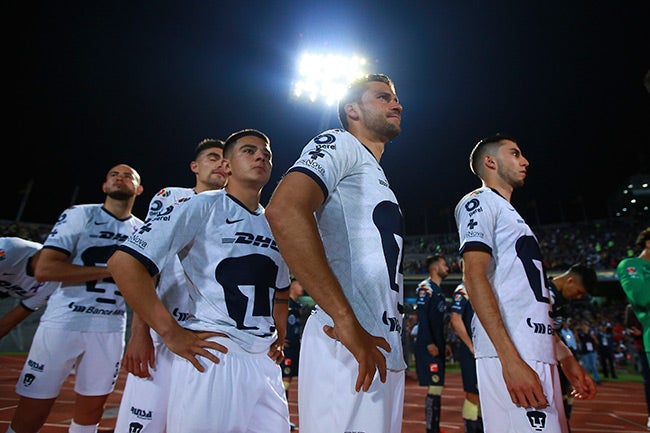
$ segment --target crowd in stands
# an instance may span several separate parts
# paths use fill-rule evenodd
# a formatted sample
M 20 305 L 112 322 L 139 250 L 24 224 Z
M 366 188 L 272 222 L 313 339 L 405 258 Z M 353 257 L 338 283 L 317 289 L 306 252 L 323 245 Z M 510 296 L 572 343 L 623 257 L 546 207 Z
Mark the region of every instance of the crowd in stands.
M 547 270 L 564 270 L 578 261 L 599 271 L 614 270 L 620 260 L 635 255 L 633 249 L 635 237 L 648 223 L 640 218 L 624 218 L 619 217 L 585 222 L 542 225 L 532 228 L 538 239 Z M 404 275 L 426 274 L 423 263 L 428 254 L 444 254 L 453 274 L 460 271 L 458 256 L 458 236 L 456 232 L 421 236 L 406 236 L 405 243 Z
M 31 223 L 17 222 L 5 220 L 0 220 L 0 237 L 16 237 L 40 243 L 44 242 L 52 228 L 53 224 L 45 224 Z

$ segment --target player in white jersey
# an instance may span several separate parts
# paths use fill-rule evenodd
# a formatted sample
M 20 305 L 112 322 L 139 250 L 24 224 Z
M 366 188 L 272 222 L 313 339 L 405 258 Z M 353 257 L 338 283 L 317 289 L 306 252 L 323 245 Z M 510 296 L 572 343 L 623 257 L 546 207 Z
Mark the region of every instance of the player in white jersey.
M 102 186 L 106 197 L 103 204 L 73 206 L 62 213 L 45 242 L 35 270 L 35 276 L 40 281 L 61 281 L 60 285 L 50 298 L 32 343 L 31 349 L 15 390 L 21 397 L 8 432 L 29 433 L 38 431 L 45 421 L 64 381 L 74 367 L 76 376 L 75 385 L 76 399 L 73 419 L 69 433 L 96 433 L 106 399 L 114 387 L 124 346 L 124 334 L 126 322 L 126 305 L 106 266 L 107 260 L 115 250 L 143 222 L 131 215 L 134 200 L 143 190 L 138 173 L 128 165 L 120 164 L 110 169 Z
M 470 168 L 482 180 L 483 186 L 462 198 L 456 208 L 455 213 L 460 239 L 460 250 L 464 264 L 464 282 L 476 314 L 473 320 L 473 340 L 484 425 L 486 433 L 527 432 L 566 433 L 567 426 L 562 401 L 562 394 L 556 362 L 560 361 L 575 389 L 575 396 L 579 398 L 593 398 L 595 391 L 566 346 L 554 335 L 551 317 L 551 301 L 541 254 L 536 238 L 530 228 L 510 203 L 511 194 L 515 188 L 523 185 L 529 163 L 514 140 L 505 136 L 499 135 L 482 139 L 474 148 L 470 157 Z
M 16 237 L 0 237 L 0 297 L 10 297 L 20 299 L 20 303 L 0 318 L 0 338 L 4 337 L 9 332 L 32 313 L 45 305 L 49 297 L 59 284 L 54 282 L 38 282 L 34 276 L 34 269 L 40 255 L 42 244 Z
M 379 162 L 386 143 L 399 134 L 402 108 L 395 93 L 394 85 L 386 75 L 368 75 L 352 83 L 347 93 L 339 102 L 339 116 L 345 130 L 327 130 L 309 142 L 296 162 L 277 187 L 267 209 L 267 217 L 284 257 L 293 273 L 317 303 L 316 312 L 307 320 L 301 345 L 298 398 L 299 402 L 300 430 L 308 433 L 344 431 L 397 432 L 401 429 L 405 368 L 401 339 L 403 291 L 402 264 L 403 228 L 401 211 Z
M 225 143 L 224 152 L 229 179 L 225 190 L 203 192 L 178 203 L 165 214 L 150 221 L 126 241 L 109 261 L 109 266 L 128 303 L 141 318 L 160 334 L 170 350 L 177 354 L 173 362 L 167 428 L 167 433 L 236 431 L 247 432 L 289 432 L 289 415 L 279 366 L 286 329 L 288 303 L 289 271 L 278 250 L 259 201 L 261 189 L 269 180 L 272 165 L 269 139 L 258 130 L 243 130 L 231 135 Z M 156 294 L 151 276 L 158 274 L 175 256 L 179 257 L 186 276 L 192 302 L 190 316 L 181 327 Z M 207 358 L 209 362 L 198 361 L 197 355 Z
M 134 314 L 131 327 L 131 337 L 127 346 L 123 360 L 123 367 L 129 372 L 123 392 L 115 428 L 115 432 L 161 433 L 165 432 L 166 425 L 171 367 L 174 355 L 165 345 L 161 337 L 141 320 L 138 315 Z M 227 175 L 223 166 L 223 140 L 203 139 L 196 147 L 190 167 L 196 178 L 194 188 L 167 187 L 160 190 L 151 200 L 147 217 L 147 222 L 159 216 L 163 217 L 170 212 L 174 205 L 193 195 L 210 190 L 221 189 L 226 183 Z M 160 273 L 156 287 L 159 298 L 181 325 L 189 316 L 189 305 L 190 301 L 185 274 L 178 258 L 174 257 Z

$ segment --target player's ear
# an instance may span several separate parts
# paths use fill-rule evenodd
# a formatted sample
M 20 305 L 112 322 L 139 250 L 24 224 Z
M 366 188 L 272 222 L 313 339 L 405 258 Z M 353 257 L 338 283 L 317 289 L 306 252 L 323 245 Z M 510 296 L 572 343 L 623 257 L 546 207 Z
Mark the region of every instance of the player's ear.
M 359 120 L 359 114 L 358 107 L 356 103 L 349 103 L 344 106 L 344 108 L 345 112 L 348 117 L 353 120 Z
M 137 196 L 141 195 L 144 190 L 144 187 L 141 185 L 140 184 L 136 190 L 136 196 Z
M 485 154 L 484 159 L 485 166 L 491 169 L 495 169 L 496 167 L 496 162 L 494 159 L 491 155 L 486 155 Z
M 193 173 L 198 174 L 198 163 L 195 161 L 191 161 L 190 164 L 190 168 Z

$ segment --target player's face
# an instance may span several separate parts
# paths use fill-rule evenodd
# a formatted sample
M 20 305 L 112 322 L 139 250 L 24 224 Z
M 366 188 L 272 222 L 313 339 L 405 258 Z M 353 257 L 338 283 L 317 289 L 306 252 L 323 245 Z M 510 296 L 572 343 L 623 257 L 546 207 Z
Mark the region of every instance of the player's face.
M 290 290 L 292 295 L 299 297 L 304 295 L 304 289 L 302 285 L 296 280 L 295 280 L 291 282 Z
M 582 282 L 580 277 L 569 277 L 562 292 L 562 296 L 567 299 L 573 300 L 574 299 L 580 299 L 586 295 L 587 291 Z
M 435 270 L 439 277 L 443 279 L 447 277 L 449 273 L 449 267 L 446 261 L 447 260 L 442 259 L 437 262 L 435 266 Z
M 103 185 L 103 190 L 106 195 L 117 200 L 127 200 L 139 194 L 142 189 L 140 185 L 140 178 L 137 172 L 127 165 L 121 164 L 112 168 L 108 173 L 106 177 L 106 180 Z
M 514 188 L 523 186 L 526 175 L 526 169 L 529 165 L 528 160 L 524 157 L 516 143 L 509 140 L 503 140 L 503 144 L 498 149 L 495 158 L 497 165 L 497 173 L 499 177 Z
M 380 82 L 370 82 L 367 89 L 362 96 L 361 101 L 358 105 L 362 122 L 367 129 L 385 138 L 389 141 L 401 133 L 401 112 L 403 108 L 396 95 L 386 83 Z
M 191 164 L 191 169 L 197 176 L 197 182 L 208 189 L 219 189 L 223 188 L 227 180 L 227 175 L 223 158 L 223 149 L 216 147 L 204 149 Z
M 270 178 L 272 166 L 272 154 L 269 145 L 262 139 L 253 135 L 240 138 L 235 144 L 226 161 L 226 170 L 231 178 L 243 181 L 252 181 L 262 186 L 266 184 Z

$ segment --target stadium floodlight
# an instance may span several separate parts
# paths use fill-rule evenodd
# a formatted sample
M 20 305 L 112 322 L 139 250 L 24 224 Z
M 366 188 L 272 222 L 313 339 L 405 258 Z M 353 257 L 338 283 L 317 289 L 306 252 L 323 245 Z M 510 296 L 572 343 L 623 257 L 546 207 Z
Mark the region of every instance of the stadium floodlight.
M 355 79 L 366 74 L 365 67 L 367 63 L 366 59 L 355 55 L 349 56 L 330 54 L 318 54 L 304 53 L 298 63 L 298 78 L 293 87 L 293 96 L 297 98 L 308 98 L 312 103 L 323 99 L 327 105 L 335 104 L 345 91 L 348 84 Z

